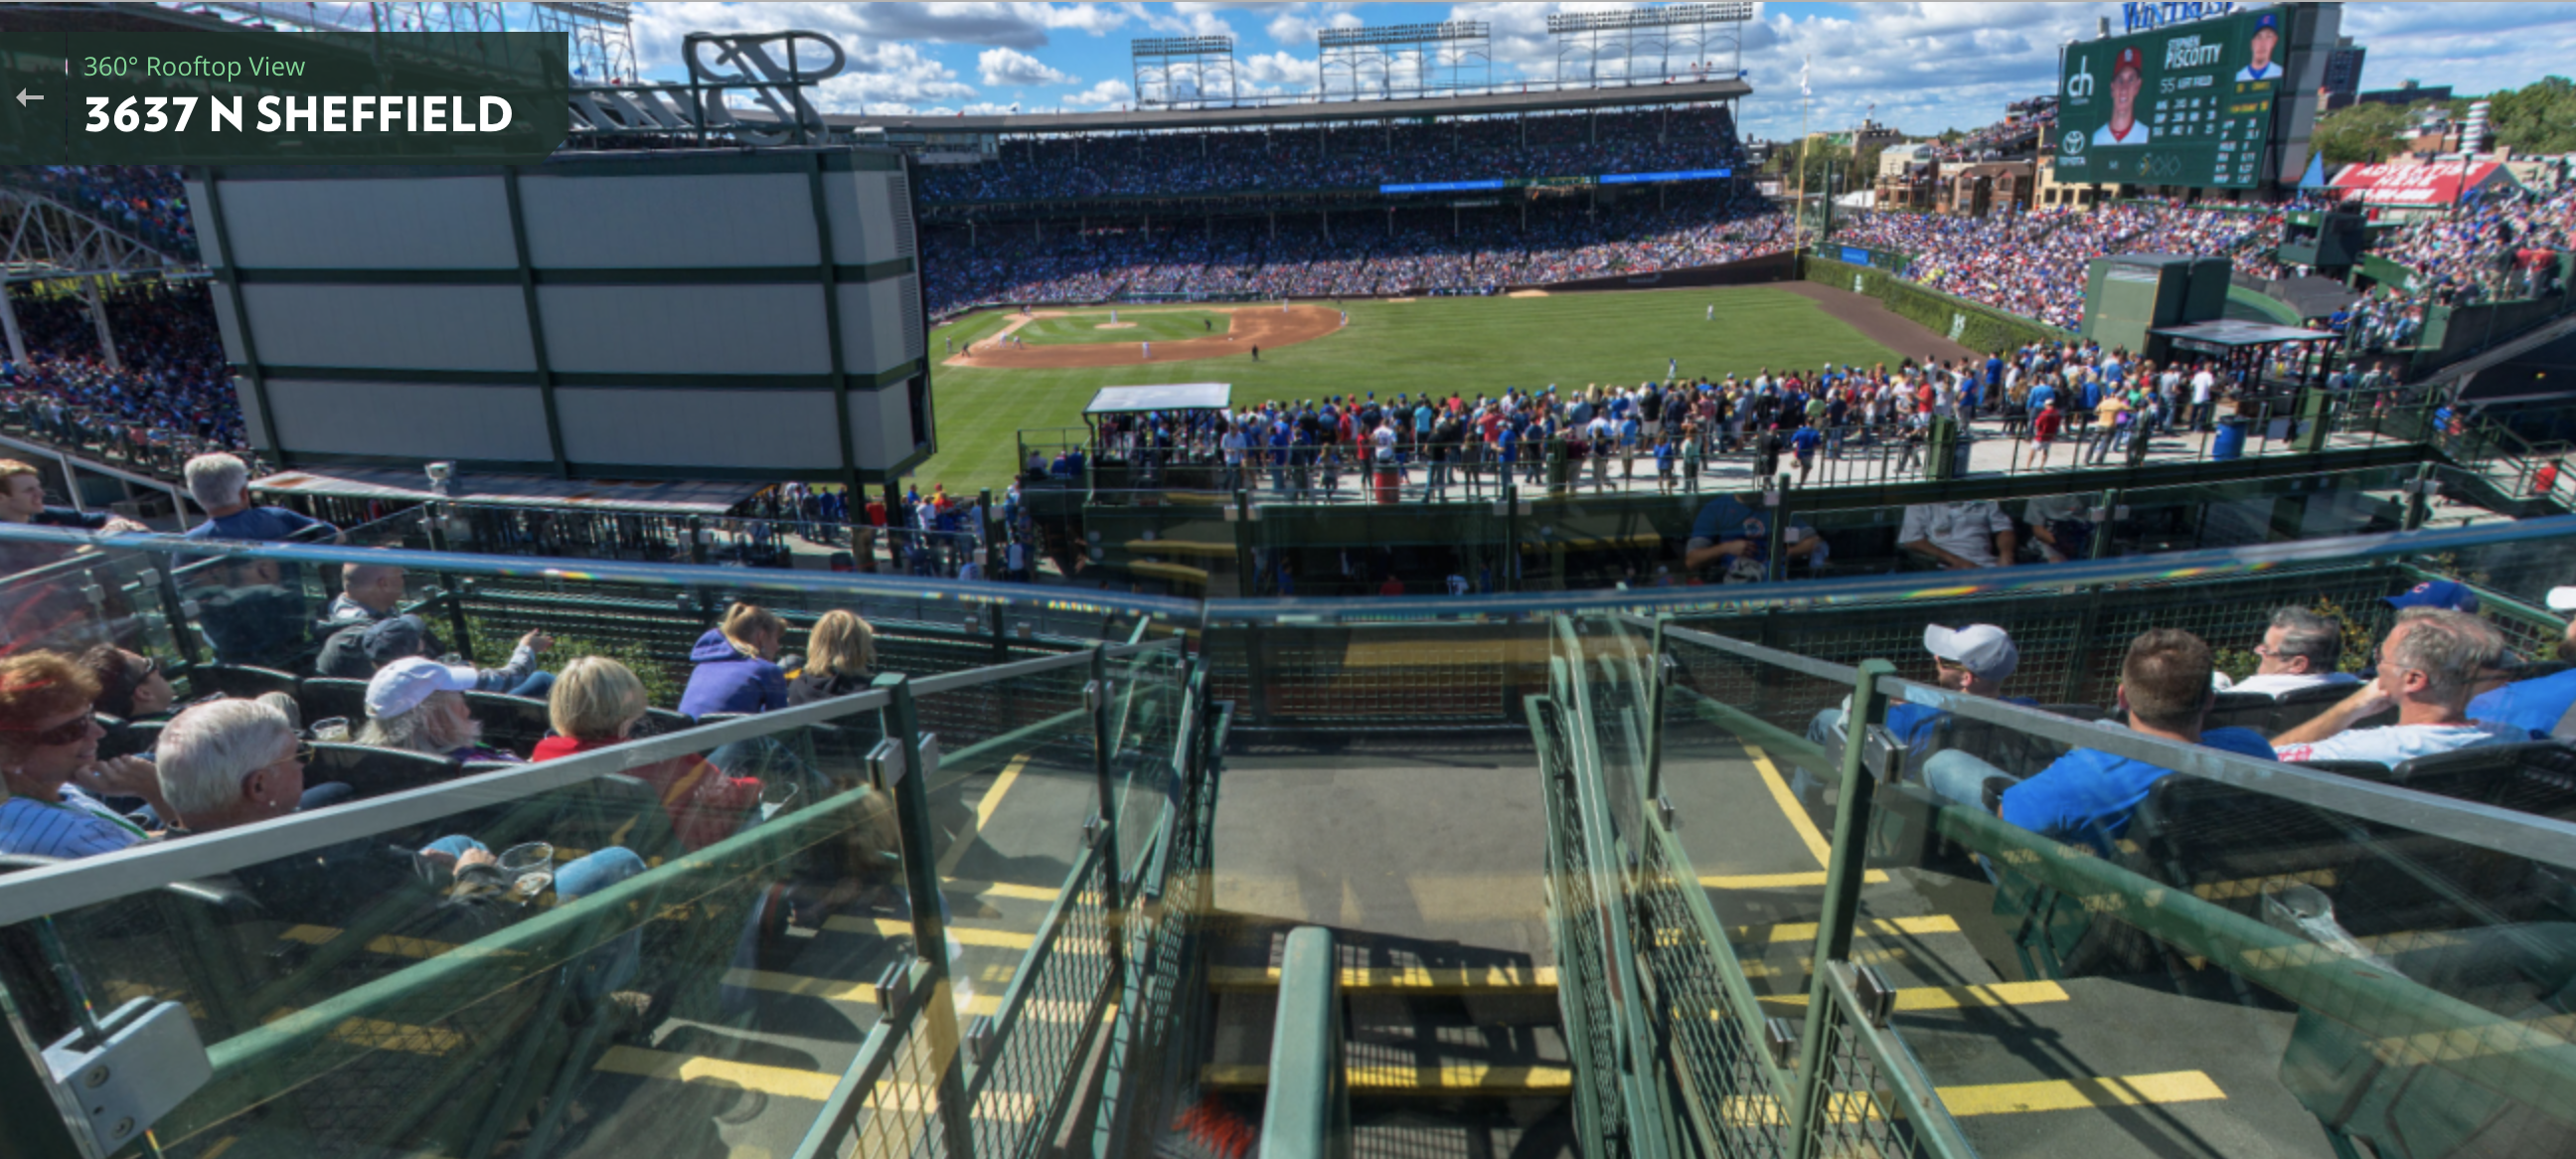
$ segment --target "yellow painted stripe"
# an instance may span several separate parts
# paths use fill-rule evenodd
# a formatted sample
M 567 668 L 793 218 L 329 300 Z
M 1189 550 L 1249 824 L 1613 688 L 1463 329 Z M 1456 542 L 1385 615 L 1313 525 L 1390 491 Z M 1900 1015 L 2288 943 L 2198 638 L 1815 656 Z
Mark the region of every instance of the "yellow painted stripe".
M 1572 1071 L 1563 1067 L 1497 1067 L 1473 1063 L 1456 1063 L 1440 1066 L 1351 1066 L 1347 1072 L 1348 1086 L 1355 1092 L 1378 1096 L 1417 1094 L 1428 1097 L 1563 1095 L 1572 1089 Z M 1267 1065 L 1210 1065 L 1202 1068 L 1201 1086 L 1221 1090 L 1255 1090 L 1267 1087 Z
M 200 1159 L 218 1159 L 232 1148 L 239 1140 L 240 1136 L 226 1136 L 210 1146 L 200 1155 Z
M 909 936 L 913 925 L 907 920 L 887 917 L 869 918 L 837 915 L 826 919 L 823 928 L 828 931 L 843 933 L 873 933 L 887 937 Z M 1034 934 L 966 927 L 951 924 L 946 929 L 963 945 L 1015 949 L 1026 949 L 1034 943 Z
M 1961 932 L 1956 919 L 1945 914 L 1887 919 L 1871 919 L 1855 927 L 1855 936 L 1903 936 Z M 1775 925 L 1737 927 L 1734 933 L 1742 941 L 1793 942 L 1813 942 L 1819 929 L 1816 923 L 1780 923 Z
M 2204 1101 L 2223 1101 L 2227 1096 L 2206 1073 L 2194 1070 L 2152 1074 L 1938 1088 L 1939 1097 L 1952 1115 L 1959 1117 Z
M 1827 883 L 1826 871 L 1736 875 L 1703 875 L 1698 879 L 1702 887 L 1713 889 L 1764 889 L 1820 887 Z M 1890 879 L 1882 870 L 1865 870 L 1863 880 L 1865 884 L 1884 884 Z
M 387 935 L 374 938 L 365 946 L 369 952 L 418 959 L 427 959 L 443 955 L 456 949 L 457 945 L 431 940 Z M 318 946 L 334 940 L 342 932 L 339 928 L 311 925 L 297 925 L 280 934 L 280 939 Z
M 465 1043 L 464 1035 L 444 1028 L 419 1026 L 366 1018 L 347 1018 L 333 1026 L 330 1033 L 334 1039 L 366 1049 L 398 1051 L 436 1056 L 447 1054 Z M 282 1007 L 271 1012 L 263 1021 L 273 1023 L 298 1013 L 297 1007 Z
M 1953 1117 L 1962 1117 L 2225 1100 L 2225 1093 L 2202 1071 L 2181 1071 L 2142 1075 L 1940 1087 L 1935 1094 Z M 1776 1099 L 1740 1095 L 1723 1101 L 1720 1116 L 1732 1126 L 1786 1126 L 1789 1119 Z M 1872 1097 L 1855 1092 L 1831 1095 L 1827 1112 L 1834 1121 L 1846 1123 L 1881 1117 Z
M 727 971 L 723 980 L 725 985 L 774 993 L 816 998 L 824 1001 L 854 1005 L 877 1006 L 878 1001 L 874 985 L 868 984 L 733 967 Z M 971 999 L 965 1013 L 970 1016 L 998 1013 L 1000 1006 L 1000 993 L 977 994 Z M 1004 969 L 996 984 L 1006 989 L 1013 971 Z
M 1534 968 L 1503 967 L 1475 968 L 1348 968 L 1341 971 L 1341 988 L 1346 991 L 1398 991 L 1431 994 L 1530 992 L 1547 993 L 1557 989 L 1557 969 L 1550 967 Z M 1211 967 L 1208 972 L 1210 989 L 1240 991 L 1278 988 L 1282 972 L 1277 968 L 1245 967 Z
M 1061 892 L 1060 886 L 1025 885 L 1005 882 L 980 882 L 968 880 L 950 879 L 943 881 L 943 889 L 979 897 L 997 897 L 1046 902 L 1053 902 Z
M 756 1091 L 770 1095 L 819 1102 L 828 1099 L 840 1076 L 829 1073 L 688 1055 L 620 1045 L 611 1047 L 595 1066 L 596 1071 L 681 1082 L 717 1083 Z
M 2021 1006 L 2070 1001 L 2072 997 L 2055 982 L 2039 981 L 1980 985 L 1899 988 L 1895 995 L 1895 1010 L 1902 1012 L 1958 1009 L 1969 1007 Z M 1808 996 L 1803 994 L 1762 995 L 1763 1002 L 1801 1006 L 1807 1005 Z M 1712 1012 L 1712 1018 L 1724 1018 L 1723 1012 Z
M 1792 828 L 1820 866 L 1829 865 L 1831 860 L 1831 848 L 1765 752 L 1758 747 L 1748 743 L 1744 747 L 1775 804 L 1788 820 Z
M 975 844 L 982 830 L 990 821 L 1004 796 L 1016 781 L 1033 754 L 1024 753 L 1015 756 L 1009 761 L 980 799 L 976 808 L 976 823 L 973 831 L 958 834 L 951 838 L 949 850 L 939 863 L 939 877 L 949 878 L 967 850 Z
M 1757 980 L 1775 977 L 1797 977 L 1802 985 L 1811 974 L 1813 962 L 1811 957 L 1796 958 L 1794 972 L 1785 964 L 1777 970 L 1768 962 L 1757 959 L 1744 961 L 1742 967 L 1748 980 Z M 1912 960 L 1912 955 L 1903 947 L 1875 948 L 1855 945 L 1851 960 L 1858 964 L 1871 965 L 1891 964 Z
M 2192 892 L 2202 900 L 2219 901 L 2256 897 L 2266 885 L 2277 883 L 2302 883 L 2324 888 L 2334 888 L 2337 882 L 2336 870 L 2326 868 L 2260 878 L 2204 883 L 2194 886 Z

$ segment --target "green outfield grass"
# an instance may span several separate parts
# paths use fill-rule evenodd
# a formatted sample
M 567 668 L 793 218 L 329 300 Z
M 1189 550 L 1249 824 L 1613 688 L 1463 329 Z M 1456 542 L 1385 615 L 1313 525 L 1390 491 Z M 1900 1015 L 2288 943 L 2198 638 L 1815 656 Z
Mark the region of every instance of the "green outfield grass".
M 1224 335 L 1232 319 L 1225 313 L 1202 310 L 1121 309 L 1117 310 L 1119 328 L 1102 330 L 1101 325 L 1110 322 L 1110 309 L 1084 310 L 1063 318 L 1042 318 L 1013 333 L 1031 346 L 1047 345 L 1163 341 Z
M 1315 341 L 1264 351 L 1260 363 L 1243 356 L 1120 367 L 1054 370 L 933 367 L 934 402 L 941 453 L 916 472 L 922 483 L 945 482 L 952 492 L 1008 485 L 1019 430 L 1081 427 L 1081 410 L 1100 386 L 1210 381 L 1231 383 L 1236 404 L 1376 392 L 1382 397 L 1426 391 L 1497 394 L 1506 389 L 1662 379 L 1670 357 L 1687 377 L 1817 367 L 1824 363 L 1896 363 L 1901 355 L 1871 341 L 1811 300 L 1778 289 L 1756 286 L 1717 289 L 1574 294 L 1539 298 L 1424 299 L 1412 302 L 1352 301 L 1348 327 Z M 1007 326 L 1007 314 L 991 310 L 933 330 L 929 341 L 933 361 Z M 1714 323 L 1704 319 L 1711 304 L 1719 309 Z

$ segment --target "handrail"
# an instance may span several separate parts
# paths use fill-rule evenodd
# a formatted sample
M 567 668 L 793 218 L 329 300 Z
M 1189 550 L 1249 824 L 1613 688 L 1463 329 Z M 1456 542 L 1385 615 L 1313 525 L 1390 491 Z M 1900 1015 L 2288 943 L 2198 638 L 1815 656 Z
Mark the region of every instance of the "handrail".
M 1339 973 L 1331 931 L 1322 927 L 1307 926 L 1295 929 L 1286 938 L 1268 1071 L 1268 1086 L 1259 1145 L 1259 1159 L 1342 1159 L 1350 1150 L 1349 1107 L 1339 993 Z

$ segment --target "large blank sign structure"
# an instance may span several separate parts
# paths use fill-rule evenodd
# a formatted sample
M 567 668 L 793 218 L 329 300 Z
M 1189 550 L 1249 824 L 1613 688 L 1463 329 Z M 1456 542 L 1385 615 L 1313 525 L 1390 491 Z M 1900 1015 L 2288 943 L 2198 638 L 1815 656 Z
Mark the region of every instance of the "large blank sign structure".
M 220 168 L 191 170 L 186 186 L 216 280 L 216 307 L 252 441 L 286 467 L 455 461 L 467 469 L 585 478 L 881 481 L 897 477 L 935 450 L 910 182 L 899 152 L 845 148 L 746 152 L 593 154 L 510 168 Z

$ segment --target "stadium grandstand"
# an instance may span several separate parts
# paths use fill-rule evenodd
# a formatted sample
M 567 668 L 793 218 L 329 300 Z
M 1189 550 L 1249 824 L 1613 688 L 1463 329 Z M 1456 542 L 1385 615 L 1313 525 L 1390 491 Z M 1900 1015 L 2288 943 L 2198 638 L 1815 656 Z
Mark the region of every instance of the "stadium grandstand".
M 947 117 L 821 114 L 793 75 L 761 83 L 777 118 L 618 119 L 683 87 L 635 81 L 626 5 L 539 5 L 575 39 L 589 120 L 551 161 L 423 178 L 412 168 L 0 168 L 0 212 L 15 219 L 0 308 L 0 1156 L 34 1159 L 678 1156 L 991 1159 L 2270 1156 L 2285 1159 L 2494 1159 L 2576 1153 L 2576 406 L 2537 382 L 2576 338 L 2576 192 L 2510 189 L 2383 223 L 2295 191 L 2127 190 L 2096 205 L 1973 215 L 1825 211 L 1756 192 L 1737 121 L 1752 88 L 1671 39 L 1751 15 L 1724 3 L 1559 16 L 1564 51 L 1681 57 L 1650 83 L 1444 81 L 1395 97 L 1216 98 L 1201 45 L 1151 41 L 1162 88 L 1138 110 Z M 512 6 L 196 4 L 98 16 L 476 37 Z M 295 330 L 384 285 L 373 248 L 420 243 L 391 278 L 487 305 L 360 337 Z M 632 193 L 734 182 L 768 206 L 635 231 Z M 346 446 L 301 442 L 400 371 L 447 402 L 427 420 L 361 415 Z M 517 424 L 557 439 L 553 465 L 383 451 Z M 703 225 L 734 245 L 687 279 L 551 256 L 694 245 Z M 1944 161 L 2044 149 L 2057 110 L 2028 102 Z M 420 235 L 356 240 L 334 197 L 408 205 Z M 1327 30 L 1343 51 L 1484 36 L 1461 24 Z M 838 467 L 785 464 L 801 412 L 841 427 Z M 524 317 L 534 372 L 468 360 L 508 328 Z M 2109 282 L 2156 280 L 2170 311 L 2132 317 Z M 623 391 L 623 429 L 556 424 Z M 714 342 L 726 393 L 681 370 Z M 680 413 L 713 415 L 659 444 L 643 434 Z M 850 446 L 898 450 L 862 478 Z

